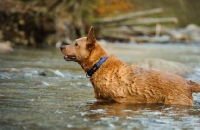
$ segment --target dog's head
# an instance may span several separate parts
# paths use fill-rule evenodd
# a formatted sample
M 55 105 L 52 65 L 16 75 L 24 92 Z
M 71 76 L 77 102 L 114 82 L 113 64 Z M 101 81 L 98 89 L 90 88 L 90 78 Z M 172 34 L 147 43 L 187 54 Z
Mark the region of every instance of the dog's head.
M 64 55 L 64 59 L 67 61 L 71 61 L 80 62 L 86 59 L 90 56 L 91 52 L 94 47 L 96 43 L 96 40 L 94 32 L 94 28 L 92 27 L 91 27 L 88 33 L 87 37 L 83 37 L 83 38 L 76 39 L 74 43 L 69 45 L 63 45 L 60 47 L 61 51 Z

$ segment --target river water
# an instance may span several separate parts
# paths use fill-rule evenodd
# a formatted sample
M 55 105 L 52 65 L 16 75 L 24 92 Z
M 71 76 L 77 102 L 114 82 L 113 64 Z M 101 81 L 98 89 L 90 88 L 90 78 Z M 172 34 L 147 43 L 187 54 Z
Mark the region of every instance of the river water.
M 51 129 L 55 130 L 59 129 L 89 129 L 93 130 L 108 129 L 154 129 L 152 130 L 161 129 L 200 129 L 200 94 L 193 94 L 195 102 L 193 107 L 186 106 L 170 105 L 142 104 L 127 104 L 105 103 L 97 103 L 94 98 L 93 89 L 89 81 L 84 72 L 78 64 L 64 61 L 63 57 L 59 49 L 44 49 L 16 48 L 14 52 L 4 54 L 0 54 L 0 129 L 5 130 L 42 129 Z M 108 52 L 117 56 L 125 62 L 146 58 L 159 58 L 179 62 L 189 66 L 195 69 L 195 74 L 186 77 L 200 83 L 200 45 L 172 44 L 167 44 L 163 45 L 159 44 L 145 44 L 141 45 L 131 44 L 114 44 L 112 45 L 105 45 Z

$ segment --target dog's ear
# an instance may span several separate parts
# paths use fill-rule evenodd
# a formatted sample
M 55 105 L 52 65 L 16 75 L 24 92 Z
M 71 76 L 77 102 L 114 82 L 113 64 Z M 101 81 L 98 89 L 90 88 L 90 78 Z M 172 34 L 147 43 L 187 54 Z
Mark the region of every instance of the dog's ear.
M 93 26 L 91 26 L 89 31 L 87 35 L 87 48 L 90 50 L 92 50 L 93 46 L 94 47 L 96 40 L 95 33 L 94 35 L 94 30 Z

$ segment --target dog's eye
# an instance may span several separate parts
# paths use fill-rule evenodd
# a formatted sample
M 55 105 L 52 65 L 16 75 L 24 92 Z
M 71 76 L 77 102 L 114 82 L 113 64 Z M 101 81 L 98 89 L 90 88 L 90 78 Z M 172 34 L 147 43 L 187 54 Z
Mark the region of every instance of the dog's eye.
M 76 41 L 75 46 L 78 46 L 78 43 Z

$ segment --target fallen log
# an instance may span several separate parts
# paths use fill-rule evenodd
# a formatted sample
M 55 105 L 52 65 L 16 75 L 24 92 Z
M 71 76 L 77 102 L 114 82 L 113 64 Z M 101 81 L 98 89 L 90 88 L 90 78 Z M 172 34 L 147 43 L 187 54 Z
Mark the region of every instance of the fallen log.
M 109 34 L 107 35 L 112 34 L 117 34 L 132 35 L 144 35 L 142 31 L 138 30 L 133 29 L 135 28 L 129 27 L 123 26 L 125 27 L 111 28 L 105 28 L 101 29 L 100 35 L 101 34 Z
M 160 23 L 172 23 L 177 24 L 178 23 L 178 19 L 175 17 L 169 17 L 167 18 L 145 18 L 134 20 L 128 20 L 123 22 L 123 25 L 131 26 L 132 25 L 142 25 L 143 24 L 148 25 Z
M 123 26 L 122 27 L 118 27 L 106 28 L 101 28 L 100 32 L 98 33 L 101 35 L 105 35 L 103 36 L 107 35 L 109 36 L 111 34 L 121 34 L 134 36 L 149 35 L 149 36 L 152 35 L 156 35 L 156 33 L 157 31 L 155 26 L 151 27 L 147 27 L 135 26 L 131 27 Z M 161 30 L 159 30 L 159 35 L 168 35 L 169 33 L 169 28 L 167 28 L 163 26 Z
M 160 8 L 155 8 L 157 9 L 145 10 L 147 11 L 134 12 L 126 14 L 123 14 L 113 18 L 104 18 L 96 20 L 93 24 L 99 28 L 99 35 L 98 33 L 99 38 L 105 38 L 113 41 L 134 42 L 138 43 L 153 42 L 165 43 L 171 41 L 171 37 L 169 34 L 169 29 L 161 25 L 166 24 L 172 24 L 174 25 L 178 23 L 178 19 L 176 17 L 172 17 L 158 18 L 152 16 L 150 17 L 145 17 L 147 16 L 155 14 L 162 13 L 164 9 Z
M 116 22 L 123 21 L 129 19 L 135 19 L 136 17 L 150 15 L 158 13 L 160 13 L 164 10 L 161 8 L 155 8 L 157 9 L 153 9 L 144 11 L 135 12 L 121 15 L 118 16 L 113 18 L 105 18 L 99 19 L 94 22 L 94 24 L 102 24 Z
M 160 27 L 159 34 L 160 35 L 156 35 L 157 32 L 156 27 L 147 28 L 143 27 L 127 27 L 123 26 L 125 27 L 115 28 L 105 28 L 101 30 L 99 34 L 99 38 L 104 38 L 114 41 L 112 40 L 116 41 L 131 42 L 141 43 L 150 42 L 156 42 L 165 43 L 170 41 L 169 30 L 168 28 L 162 27 L 162 30 Z
M 99 24 L 99 26 L 106 27 L 114 27 L 125 26 L 129 26 L 144 25 L 154 25 L 158 23 L 171 23 L 176 24 L 178 23 L 178 19 L 175 17 L 169 17 L 167 18 L 146 18 L 131 20 L 122 21 L 118 22 L 114 22 L 107 24 Z
M 105 38 L 110 40 L 119 41 L 126 42 L 130 42 L 131 40 L 131 36 L 129 35 L 124 34 L 119 32 L 120 33 L 105 32 L 107 31 L 103 32 L 100 32 L 102 33 L 98 36 L 101 38 Z
M 171 40 L 170 36 L 166 35 L 165 35 L 158 37 L 143 35 L 145 36 L 135 36 L 127 35 L 119 34 L 109 33 L 111 34 L 107 33 L 105 33 L 101 35 L 102 37 L 112 41 L 128 42 L 129 43 L 169 43 Z

